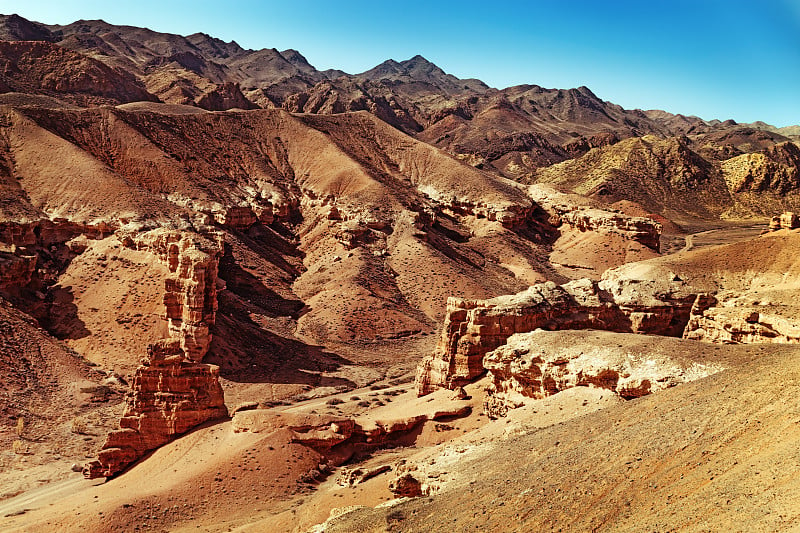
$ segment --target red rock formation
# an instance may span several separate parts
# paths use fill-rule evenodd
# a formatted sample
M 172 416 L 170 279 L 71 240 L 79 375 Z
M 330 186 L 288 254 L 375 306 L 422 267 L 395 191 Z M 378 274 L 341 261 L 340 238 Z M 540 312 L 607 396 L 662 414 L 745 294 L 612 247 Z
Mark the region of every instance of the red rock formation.
M 772 231 L 776 231 L 782 229 L 793 229 L 800 228 L 800 217 L 792 211 L 787 211 L 779 215 L 773 216 L 768 227 Z
M 633 217 L 617 212 L 594 208 L 582 205 L 577 205 L 570 196 L 544 186 L 539 185 L 531 187 L 530 192 L 534 199 L 550 217 L 550 221 L 555 227 L 564 224 L 581 231 L 594 231 L 620 234 L 631 240 L 636 241 L 656 251 L 660 251 L 660 238 L 662 231 L 662 225 L 654 220 L 644 217 Z
M 0 289 L 4 289 L 10 287 L 22 287 L 30 283 L 32 275 L 36 268 L 37 260 L 37 256 L 21 255 L 13 253 L 0 252 Z
M 460 215 L 472 215 L 478 218 L 485 218 L 491 221 L 495 221 L 500 222 L 505 228 L 513 228 L 521 225 L 530 220 L 535 211 L 536 206 L 531 203 L 527 205 L 514 204 L 510 203 L 506 204 L 494 204 L 478 202 L 474 202 L 464 199 L 448 198 L 434 198 L 441 202 L 441 208 L 445 211 Z
M 271 208 L 262 208 L 261 212 L 261 216 L 257 216 L 253 209 L 248 206 L 229 206 L 223 210 L 213 212 L 214 218 L 219 224 L 242 230 L 247 229 L 263 216 L 265 220 L 269 220 L 273 217 Z
M 451 389 L 469 382 L 484 372 L 483 357 L 489 352 L 504 344 L 511 335 L 535 330 L 590 329 L 676 336 L 681 336 L 696 296 L 688 292 L 685 283 L 673 277 L 661 280 L 645 280 L 620 278 L 612 274 L 598 283 L 584 278 L 559 286 L 552 282 L 534 285 L 522 293 L 483 301 L 449 298 L 442 333 L 433 354 L 425 357 L 418 367 L 416 379 L 417 394 L 423 395 L 441 387 Z
M 207 351 L 211 340 L 209 329 L 214 323 L 217 307 L 217 284 L 218 262 L 224 247 L 222 234 L 213 234 L 210 238 L 191 233 L 160 229 L 133 236 L 123 234 L 120 238 L 125 246 L 154 253 L 162 263 L 166 264 L 173 276 L 166 279 L 164 301 L 169 328 L 170 337 L 179 340 L 182 350 L 190 361 L 201 362 Z
M 508 343 L 485 355 L 483 362 L 491 380 L 484 405 L 485 412 L 492 418 L 504 416 L 507 410 L 523 404 L 526 398 L 541 399 L 567 389 L 580 386 L 607 389 L 626 399 L 639 397 L 720 371 L 723 367 L 718 364 L 683 360 L 668 351 L 676 347 L 669 344 L 665 347 L 651 346 L 649 350 L 644 350 L 639 346 L 632 346 L 610 332 L 600 336 L 597 331 L 592 337 L 578 337 L 558 332 L 540 331 L 516 334 L 509 338 Z
M 797 310 L 768 303 L 764 305 L 755 305 L 744 297 L 745 306 L 740 300 L 740 295 L 736 293 L 724 292 L 713 297 L 708 295 L 706 306 L 692 309 L 690 318 L 683 335 L 683 338 L 723 344 L 779 343 L 790 344 L 800 343 L 800 322 L 794 319 Z
M 200 363 L 207 351 L 211 338 L 209 327 L 215 321 L 218 260 L 224 246 L 221 233 L 208 236 L 162 229 L 136 234 L 120 233 L 119 237 L 124 246 L 150 252 L 167 266 L 173 277 L 166 278 L 164 301 L 171 336 L 148 347 L 148 357 L 137 370 L 119 430 L 109 434 L 98 459 L 85 467 L 84 475 L 91 478 L 115 475 L 148 451 L 157 448 L 200 423 L 228 415 L 218 378 L 219 367 Z
M 227 416 L 222 389 L 218 380 L 220 370 L 217 366 L 186 361 L 179 340 L 162 340 L 148 347 L 148 355 L 136 372 L 127 401 L 127 405 L 120 423 L 120 429 L 109 434 L 97 460 L 85 465 L 83 473 L 86 478 L 108 477 L 115 475 L 146 453 L 168 442 L 177 436 L 206 421 Z
M 0 222 L 0 242 L 21 246 L 37 245 L 46 246 L 56 243 L 63 243 L 81 234 L 93 239 L 101 239 L 111 234 L 117 229 L 115 224 L 101 221 L 95 224 L 86 224 L 78 223 L 62 218 L 44 219 L 28 222 L 18 222 L 6 221 Z

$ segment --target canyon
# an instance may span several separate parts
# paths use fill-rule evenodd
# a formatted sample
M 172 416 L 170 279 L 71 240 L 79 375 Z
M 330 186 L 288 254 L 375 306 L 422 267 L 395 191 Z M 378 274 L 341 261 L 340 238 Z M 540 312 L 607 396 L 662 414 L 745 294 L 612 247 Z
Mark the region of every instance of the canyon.
M 520 530 L 726 529 L 743 522 L 772 530 L 796 528 L 796 464 L 796 346 L 800 339 L 800 222 L 800 153 L 795 129 L 628 109 L 600 99 L 587 87 L 553 90 L 531 84 L 499 89 L 448 74 L 421 56 L 385 62 L 360 74 L 315 69 L 297 50 L 250 50 L 202 33 L 183 36 L 92 20 L 49 26 L 11 14 L 0 17 L 0 519 L 0 531 L 95 530 L 389 531 Z

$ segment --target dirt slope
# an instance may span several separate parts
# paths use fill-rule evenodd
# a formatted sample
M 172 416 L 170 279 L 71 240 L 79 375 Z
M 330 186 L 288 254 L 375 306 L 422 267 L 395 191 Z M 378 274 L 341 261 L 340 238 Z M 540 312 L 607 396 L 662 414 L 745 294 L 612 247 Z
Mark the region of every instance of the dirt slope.
M 797 394 L 796 349 L 751 348 L 752 361 L 739 368 L 605 410 L 504 442 L 476 459 L 461 461 L 458 470 L 459 481 L 434 498 L 410 500 L 384 509 L 356 511 L 334 522 L 324 531 L 449 531 L 456 530 L 507 531 L 621 531 L 683 530 L 777 531 L 798 528 L 798 493 L 795 453 L 800 435 L 796 427 L 798 413 L 791 398 Z

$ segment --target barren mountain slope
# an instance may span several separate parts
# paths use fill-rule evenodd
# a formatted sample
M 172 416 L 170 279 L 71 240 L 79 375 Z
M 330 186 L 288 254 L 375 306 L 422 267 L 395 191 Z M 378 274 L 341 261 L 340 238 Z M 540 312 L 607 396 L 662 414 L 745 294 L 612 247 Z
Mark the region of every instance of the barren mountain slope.
M 719 217 L 764 216 L 787 209 L 795 209 L 798 205 L 800 154 L 796 145 L 789 141 L 773 144 L 780 137 L 764 141 L 769 147 L 750 153 L 741 153 L 741 149 L 753 148 L 758 136 L 745 132 L 740 136 L 699 136 L 693 141 L 685 137 L 661 139 L 650 136 L 628 139 L 612 146 L 594 149 L 582 157 L 537 170 L 532 180 L 549 183 L 608 202 L 623 200 L 633 201 L 672 220 L 693 219 L 711 219 Z M 703 155 L 693 150 L 693 146 L 698 146 Z
M 156 101 L 156 97 L 147 92 L 142 84 L 128 72 L 115 70 L 98 61 L 47 42 L 24 41 L 12 42 L 0 41 L 0 63 L 4 72 L 0 78 L 0 92 L 21 92 L 54 96 L 82 105 L 114 104 L 135 101 Z
M 0 499 L 4 499 L 44 482 L 62 478 L 72 463 L 80 462 L 87 456 L 96 453 L 106 429 L 115 423 L 118 415 L 113 408 L 118 404 L 125 387 L 117 378 L 91 368 L 86 360 L 44 332 L 32 318 L 11 307 L 5 299 L 0 299 L 0 368 L 0 443 Z
M 47 26 L 9 15 L 0 21 L 7 39 L 38 39 L 54 42 L 137 76 L 156 96 L 167 102 L 197 105 L 209 109 L 247 108 L 251 102 L 262 107 L 283 107 L 292 111 L 323 113 L 366 110 L 408 133 L 419 133 L 420 138 L 503 175 L 517 178 L 549 164 L 580 155 L 592 147 L 606 145 L 620 138 L 650 134 L 662 136 L 725 131 L 737 126 L 731 121 L 719 122 L 656 111 L 627 110 L 598 98 L 586 87 L 567 90 L 546 89 L 532 84 L 499 90 L 491 89 L 478 80 L 456 78 L 420 56 L 402 61 L 389 60 L 363 73 L 351 75 L 338 71 L 317 71 L 297 50 L 244 50 L 234 42 L 227 43 L 201 33 L 186 37 L 133 27 L 112 25 L 102 21 L 79 21 L 66 25 Z M 225 99 L 214 95 L 221 91 L 228 95 Z
M 81 224 L 105 224 L 109 232 L 121 227 L 134 232 L 160 225 L 191 232 L 215 228 L 228 234 L 219 272 L 228 290 L 222 292 L 210 360 L 221 364 L 225 378 L 262 382 L 278 374 L 284 382 L 318 383 L 320 378 L 297 370 L 332 370 L 348 360 L 309 345 L 351 343 L 347 357 L 377 359 L 370 344 L 432 333 L 443 312 L 442 302 L 452 295 L 481 298 L 516 291 L 543 279 L 563 279 L 549 264 L 547 256 L 558 232 L 536 208 L 524 188 L 464 165 L 439 150 L 410 138 L 367 113 L 333 116 L 293 115 L 277 110 L 207 113 L 188 107 L 141 103 L 94 109 L 53 109 L 28 100 L 25 105 L 5 106 L 4 155 L 8 196 L 6 222 L 25 223 L 56 216 Z M 58 280 L 52 289 L 69 301 L 47 307 L 40 318 L 90 360 L 128 373 L 139 360 L 147 343 L 160 337 L 159 309 L 164 272 L 147 255 L 122 247 L 119 236 L 94 243 L 52 275 Z M 624 253 L 611 263 L 624 262 Z

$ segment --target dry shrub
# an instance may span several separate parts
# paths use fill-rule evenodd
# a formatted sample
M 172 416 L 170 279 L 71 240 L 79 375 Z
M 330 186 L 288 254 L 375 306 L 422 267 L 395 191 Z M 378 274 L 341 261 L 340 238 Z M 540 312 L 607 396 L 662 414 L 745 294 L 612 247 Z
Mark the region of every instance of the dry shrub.
M 28 444 L 21 440 L 15 440 L 12 445 L 12 449 L 15 454 L 24 455 L 29 453 L 29 448 Z
M 88 426 L 87 422 L 84 418 L 80 417 L 75 417 L 71 422 L 70 429 L 71 433 L 83 435 L 87 434 Z

